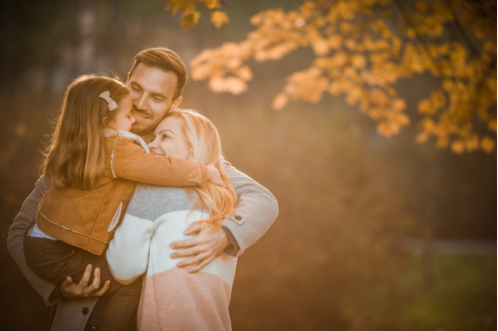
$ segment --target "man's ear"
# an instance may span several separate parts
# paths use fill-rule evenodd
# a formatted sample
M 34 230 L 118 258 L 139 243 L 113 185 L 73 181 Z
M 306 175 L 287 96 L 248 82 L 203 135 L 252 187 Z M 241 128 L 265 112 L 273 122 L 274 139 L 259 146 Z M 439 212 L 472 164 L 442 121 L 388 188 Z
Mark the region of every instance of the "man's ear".
M 179 106 L 181 103 L 183 99 L 183 97 L 181 96 L 179 97 L 173 101 L 172 106 L 171 104 L 170 110 L 176 110 Z

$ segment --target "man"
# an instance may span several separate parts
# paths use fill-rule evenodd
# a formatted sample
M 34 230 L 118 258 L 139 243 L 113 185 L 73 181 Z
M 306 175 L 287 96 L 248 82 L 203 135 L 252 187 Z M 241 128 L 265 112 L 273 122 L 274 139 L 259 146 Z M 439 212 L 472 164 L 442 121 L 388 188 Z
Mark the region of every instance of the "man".
M 171 254 L 171 258 L 190 257 L 178 264 L 178 268 L 188 267 L 190 272 L 196 272 L 200 270 L 222 253 L 237 256 L 241 254 L 267 231 L 278 215 L 278 207 L 276 199 L 270 192 L 250 178 L 239 172 L 227 162 L 225 168 L 237 192 L 239 200 L 237 209 L 232 217 L 224 220 L 221 227 L 204 227 L 199 223 L 194 223 L 186 230 L 186 234 L 197 234 L 196 236 L 173 244 L 172 248 L 178 250 Z M 100 272 L 97 268 L 93 272 L 93 281 L 88 285 L 92 272 L 92 266 L 88 265 L 84 276 L 78 284 L 74 283 L 70 277 L 60 285 L 50 283 L 36 276 L 26 265 L 23 248 L 24 235 L 33 225 L 39 202 L 50 186 L 42 176 L 36 184 L 35 189 L 27 198 L 9 231 L 8 244 L 9 251 L 29 281 L 48 305 L 58 304 L 52 330 L 86 330 L 97 329 L 92 323 L 98 319 L 98 315 L 105 307 L 105 301 L 101 300 L 94 311 L 98 298 L 105 294 L 109 285 L 108 281 L 100 288 Z M 135 57 L 135 61 L 128 75 L 127 85 L 133 99 L 133 113 L 136 119 L 131 132 L 141 135 L 146 141 L 150 141 L 156 126 L 170 110 L 176 109 L 182 101 L 181 94 L 187 80 L 187 69 L 180 57 L 172 51 L 164 48 L 155 48 L 142 51 Z

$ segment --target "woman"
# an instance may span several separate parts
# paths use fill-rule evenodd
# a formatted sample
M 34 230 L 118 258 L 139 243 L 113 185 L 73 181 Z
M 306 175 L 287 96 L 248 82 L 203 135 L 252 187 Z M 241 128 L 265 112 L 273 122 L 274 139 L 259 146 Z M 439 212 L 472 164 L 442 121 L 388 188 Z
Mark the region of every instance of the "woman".
M 171 243 L 188 238 L 183 233 L 191 223 L 204 219 L 206 226 L 220 226 L 223 218 L 232 214 L 237 204 L 237 195 L 225 171 L 222 163 L 220 138 L 214 125 L 205 117 L 193 111 L 187 110 L 174 110 L 156 128 L 154 141 L 149 144 L 150 151 L 157 155 L 191 160 L 205 164 L 213 164 L 220 172 L 224 187 L 209 184 L 198 188 L 178 188 L 151 186 L 138 184 L 123 221 L 110 244 L 107 254 L 109 265 L 114 276 L 122 283 L 131 283 L 146 272 L 138 314 L 138 330 L 231 330 L 228 308 L 236 265 L 236 258 L 223 254 L 198 273 L 192 273 L 176 267 L 177 261 L 170 258 Z

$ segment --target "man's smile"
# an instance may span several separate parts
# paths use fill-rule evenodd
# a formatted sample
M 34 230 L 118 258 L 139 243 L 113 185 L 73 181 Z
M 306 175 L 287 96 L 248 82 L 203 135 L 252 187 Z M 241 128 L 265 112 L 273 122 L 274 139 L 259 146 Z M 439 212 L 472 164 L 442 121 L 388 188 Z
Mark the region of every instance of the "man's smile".
M 132 109 L 132 114 L 135 118 L 140 119 L 148 119 L 152 117 L 147 115 L 146 115 L 139 112 L 134 109 Z

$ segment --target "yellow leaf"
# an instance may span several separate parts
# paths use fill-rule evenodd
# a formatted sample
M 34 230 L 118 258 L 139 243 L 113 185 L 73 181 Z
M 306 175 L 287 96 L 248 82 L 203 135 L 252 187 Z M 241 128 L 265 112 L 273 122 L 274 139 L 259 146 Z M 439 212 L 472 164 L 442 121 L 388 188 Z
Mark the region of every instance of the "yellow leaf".
M 329 46 L 334 49 L 341 47 L 342 43 L 342 37 L 339 35 L 333 35 L 328 39 L 329 43 Z
M 426 99 L 421 101 L 420 101 L 417 108 L 420 113 L 429 115 L 433 114 L 434 110 L 430 101 L 431 100 Z
M 391 121 L 382 121 L 377 125 L 377 129 L 378 133 L 386 137 L 390 137 L 399 132 L 400 127 L 395 123 Z
M 398 112 L 402 111 L 406 108 L 406 104 L 404 100 L 399 98 L 395 100 L 394 100 L 392 104 L 392 106 L 393 110 Z
M 476 150 L 479 146 L 479 140 L 477 135 L 472 135 L 467 139 L 465 141 L 465 146 L 467 150 L 467 151 L 471 152 Z
M 210 79 L 209 84 L 210 89 L 216 93 L 227 92 L 237 95 L 247 90 L 247 84 L 242 80 L 234 77 L 230 77 L 226 78 L 215 77 L 215 78 Z
M 204 5 L 206 8 L 211 9 L 220 8 L 220 1 L 218 0 L 204 0 Z
M 197 0 L 170 0 L 166 3 L 165 8 L 165 10 L 171 10 L 173 15 L 175 14 L 179 11 L 194 11 L 197 3 Z
M 335 65 L 336 66 L 343 66 L 347 61 L 347 57 L 345 53 L 343 52 L 337 52 L 331 59 L 331 64 Z
M 424 143 L 425 142 L 429 139 L 429 135 L 425 132 L 421 132 L 423 133 L 418 134 L 416 138 L 416 142 L 420 144 Z
M 498 120 L 494 119 L 492 120 L 488 123 L 488 125 L 489 129 L 495 132 L 496 134 L 497 130 L 497 121 Z
M 495 53 L 497 52 L 497 45 L 496 41 L 487 41 L 484 45 L 484 50 Z
M 407 38 L 415 38 L 416 34 L 416 31 L 414 29 L 410 28 L 408 29 L 407 29 L 405 34 Z
M 346 34 L 351 32 L 354 31 L 354 25 L 349 23 L 343 22 L 341 22 L 339 26 L 340 29 L 342 33 L 346 33 Z
M 366 65 L 366 61 L 364 56 L 360 55 L 354 55 L 351 60 L 352 65 L 357 68 L 361 68 L 365 66 Z
M 190 12 L 184 12 L 181 19 L 181 26 L 186 30 L 187 30 L 193 27 L 197 24 L 200 17 L 200 12 L 196 11 L 192 11 Z
M 325 40 L 320 38 L 312 43 L 313 51 L 314 49 L 315 54 L 320 55 L 326 55 L 329 51 L 329 43 Z
M 465 151 L 465 147 L 462 141 L 458 140 L 457 140 L 452 143 L 451 148 L 452 152 L 457 154 L 461 154 Z
M 454 85 L 452 81 L 450 80 L 445 80 L 442 85 L 443 89 L 449 92 L 453 90 L 454 89 Z
M 211 22 L 216 28 L 220 28 L 223 25 L 229 22 L 229 19 L 225 12 L 217 10 L 218 11 L 214 11 L 211 15 Z
M 245 66 L 244 66 L 239 69 L 238 69 L 236 73 L 238 77 L 246 81 L 248 81 L 252 79 L 253 77 L 252 72 L 249 67 Z
M 494 140 L 489 137 L 483 137 L 481 141 L 481 147 L 485 152 L 489 154 L 490 153 L 494 150 L 495 143 Z
M 274 99 L 272 103 L 272 108 L 275 110 L 280 110 L 284 108 L 287 105 L 288 101 L 288 97 L 287 95 L 283 93 L 279 93 Z

